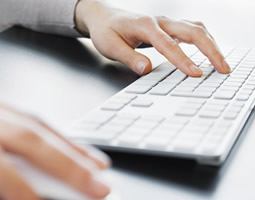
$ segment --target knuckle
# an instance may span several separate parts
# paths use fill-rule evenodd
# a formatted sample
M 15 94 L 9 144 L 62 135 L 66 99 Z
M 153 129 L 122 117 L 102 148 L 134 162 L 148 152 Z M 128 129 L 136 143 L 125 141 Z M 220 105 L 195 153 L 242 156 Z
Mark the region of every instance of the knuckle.
M 199 38 L 204 36 L 205 34 L 206 36 L 206 32 L 204 28 L 200 26 L 194 26 L 192 31 L 193 35 L 192 33 L 194 39 L 195 38 Z
M 38 135 L 31 130 L 30 129 L 22 128 L 20 129 L 18 134 L 16 134 L 16 137 L 19 137 L 17 138 L 32 144 L 36 144 L 40 142 L 41 142 L 41 138 L 38 136 L 40 135 Z
M 171 50 L 174 51 L 178 49 L 178 45 L 176 41 L 174 40 L 168 40 L 168 45 Z
M 165 34 L 158 33 L 156 39 L 157 37 L 158 51 L 162 54 L 166 54 L 170 52 L 168 51 L 177 51 L 178 49 L 178 45 L 176 41 L 168 36 L 169 35 L 163 35 Z
M 88 180 L 92 179 L 92 173 L 90 171 L 80 170 L 80 173 L 79 173 L 82 180 Z
M 71 177 L 72 175 L 73 180 L 76 180 L 78 182 L 83 182 L 83 183 L 88 181 L 88 180 L 92 179 L 92 173 L 90 171 L 83 168 L 79 166 L 76 162 L 72 161 L 70 161 L 68 167 L 70 171 L 72 171 Z
M 203 22 L 199 21 L 196 22 L 197 25 L 202 27 L 205 28 L 206 27 Z
M 172 20 L 166 16 L 158 16 L 156 17 L 158 24 L 159 24 L 161 28 L 163 28 L 167 26 L 171 25 Z
M 169 21 L 170 20 L 167 16 L 161 15 L 163 16 L 158 16 L 155 18 L 159 21 Z
M 155 21 L 153 17 L 146 15 L 142 16 L 141 15 L 138 19 L 141 23 L 147 26 L 151 26 L 154 25 Z
M 30 119 L 35 122 L 39 124 L 41 124 L 43 122 L 41 118 L 33 114 L 26 114 L 27 118 Z

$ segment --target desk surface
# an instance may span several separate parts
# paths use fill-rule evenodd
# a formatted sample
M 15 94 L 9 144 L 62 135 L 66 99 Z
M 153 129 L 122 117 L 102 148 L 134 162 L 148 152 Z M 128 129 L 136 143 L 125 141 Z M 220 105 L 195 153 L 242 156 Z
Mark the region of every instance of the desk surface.
M 137 79 L 136 75 L 120 64 L 113 63 L 106 61 L 96 52 L 88 41 L 51 36 L 32 32 L 16 28 L 0 34 L 0 100 L 24 107 L 45 117 L 49 120 L 59 125 L 68 123 L 84 114 L 133 81 Z M 109 173 L 113 183 L 116 195 L 125 200 L 136 199 L 146 199 L 197 200 L 204 199 L 223 200 L 227 199 L 238 200 L 244 197 L 247 200 L 255 200 L 254 188 L 255 182 L 255 157 L 253 153 L 255 149 L 255 135 L 252 131 L 255 127 L 253 123 L 249 123 L 226 163 L 220 168 L 213 168 L 200 166 L 192 162 L 173 159 L 117 154 L 111 154 L 114 166 Z M 134 0 L 125 1 L 111 0 L 114 4 L 134 10 L 159 15 L 167 15 L 177 18 L 186 18 L 199 19 L 205 22 L 216 37 L 220 43 L 233 45 L 237 43 L 246 46 L 253 46 L 255 42 L 254 34 L 255 30 L 252 24 L 255 14 L 252 9 L 254 5 L 253 1 L 244 0 L 234 1 L 227 0 L 223 1 L 181 0 L 166 1 L 160 0 L 146 0 L 138 2 Z M 252 115 L 250 122 L 254 119 Z

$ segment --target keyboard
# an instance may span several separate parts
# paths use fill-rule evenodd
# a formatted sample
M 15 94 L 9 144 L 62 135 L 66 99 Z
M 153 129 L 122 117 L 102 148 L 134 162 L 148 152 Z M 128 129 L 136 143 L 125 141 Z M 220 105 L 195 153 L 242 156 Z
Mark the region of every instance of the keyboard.
M 74 123 L 72 127 L 73 134 L 71 138 L 74 142 L 83 143 L 89 143 L 97 146 L 105 150 L 114 151 L 161 156 L 176 157 L 196 160 L 198 163 L 208 165 L 218 165 L 222 164 L 229 154 L 252 110 L 255 102 L 255 96 L 254 92 L 255 86 L 255 50 L 247 48 L 234 48 L 229 49 L 224 52 L 226 60 L 230 65 L 232 70 L 231 74 L 221 74 L 214 70 L 214 69 L 206 57 L 198 51 L 191 53 L 190 57 L 203 71 L 203 76 L 198 78 L 193 78 L 187 76 L 168 62 L 164 62 L 157 67 L 150 73 L 140 78 L 102 104 Z

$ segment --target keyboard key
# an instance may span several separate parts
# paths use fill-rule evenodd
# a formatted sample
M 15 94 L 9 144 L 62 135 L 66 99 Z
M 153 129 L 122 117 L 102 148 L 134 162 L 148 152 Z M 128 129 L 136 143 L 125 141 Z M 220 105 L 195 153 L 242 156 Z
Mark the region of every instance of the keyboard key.
M 211 110 L 202 110 L 199 114 L 200 117 L 207 118 L 216 118 L 220 117 L 221 113 L 221 111 Z
M 212 155 L 217 153 L 217 151 L 219 148 L 219 144 L 218 142 L 214 142 L 208 141 L 208 143 L 205 143 L 205 144 L 202 149 L 201 151 L 202 153 L 207 155 L 210 154 L 208 155 L 212 154 Z
M 196 91 L 191 95 L 194 97 L 206 98 L 210 98 L 211 97 L 213 92 L 209 91 Z
M 203 99 L 194 98 L 192 99 L 187 100 L 186 104 L 198 104 L 202 106 L 202 105 L 206 103 L 206 101 L 207 100 Z
M 235 95 L 236 91 L 234 90 L 220 90 L 215 93 L 214 98 L 219 99 L 228 99 L 228 100 L 232 99 Z
M 139 80 L 151 80 L 158 81 L 158 82 L 165 78 L 174 71 L 175 71 L 176 68 L 171 64 L 168 62 L 164 62 L 166 63 L 163 63 L 153 70 L 153 73 L 150 73 L 140 78 Z
M 156 127 L 153 131 L 153 133 L 157 134 L 161 134 L 168 133 L 166 134 L 177 133 L 181 131 L 181 130 L 184 126 L 185 125 L 177 124 L 179 125 L 175 124 L 177 125 L 173 124 L 161 124 L 160 126 Z
M 189 77 L 186 79 L 185 80 L 184 82 L 183 80 L 183 84 L 187 83 L 191 84 L 194 83 L 198 84 L 202 82 L 203 82 L 206 77 L 204 74 L 202 77 L 195 78 L 191 77 Z
M 100 126 L 100 124 L 96 123 L 84 123 L 80 122 L 78 123 L 73 125 L 73 128 L 77 131 L 82 131 L 80 132 L 85 131 L 83 132 L 88 131 L 93 131 L 99 128 Z
M 246 104 L 243 102 L 239 101 L 235 101 L 232 105 L 232 106 L 237 107 L 241 107 L 241 108 Z
M 190 124 L 188 125 L 184 128 L 182 132 L 187 132 L 195 134 L 206 133 L 208 130 L 208 126 L 202 126 L 195 124 Z
M 89 133 L 83 133 L 85 134 L 80 136 L 80 137 L 85 139 L 88 142 L 93 144 L 95 143 L 104 144 L 104 145 L 108 144 L 115 138 L 117 134 L 113 132 L 109 131 L 108 132 L 106 131 L 101 132 L 99 131 L 95 131 L 97 132 Z
M 143 79 L 139 79 L 133 84 L 138 85 L 145 85 L 149 87 L 153 87 L 158 84 L 158 81 L 156 80 L 149 80 Z
M 184 125 L 188 123 L 190 119 L 186 117 L 175 116 L 170 118 L 169 118 L 164 121 L 163 124 L 167 124 L 174 125 L 172 124 L 177 125 Z
M 247 90 L 245 89 L 250 90 L 251 90 L 251 92 L 255 89 L 255 85 L 246 84 L 242 87 L 243 90 Z
M 130 99 L 126 98 L 112 98 L 114 99 L 110 99 L 106 104 L 111 104 L 109 105 L 116 104 L 121 104 L 126 105 L 130 103 L 132 101 Z
M 240 94 L 244 94 L 251 95 L 253 92 L 253 90 L 248 88 L 242 88 L 242 90 L 240 90 Z
M 124 124 L 115 124 L 109 123 L 105 125 L 101 127 L 100 126 L 100 130 L 99 128 L 100 132 L 104 133 L 105 132 L 119 133 L 123 131 L 125 129 L 126 125 Z
M 207 93 L 207 92 L 212 94 L 216 89 L 217 88 L 211 87 L 205 87 L 201 86 L 199 87 L 194 91 L 197 93 L 204 93 L 202 92 L 206 93 Z
M 185 116 L 193 116 L 199 111 L 196 109 L 189 109 L 183 108 L 185 109 L 181 109 L 175 113 L 176 115 Z
M 200 109 L 202 105 L 200 104 L 194 104 L 190 103 L 192 104 L 184 104 L 181 108 L 182 110 L 191 109 L 199 110 Z
M 227 119 L 233 120 L 238 116 L 239 112 L 237 112 L 229 110 L 230 111 L 228 111 L 224 114 L 224 118 Z
M 167 82 L 165 81 L 170 82 L 178 83 L 185 79 L 187 76 L 188 75 L 186 75 L 182 72 L 178 70 L 175 71 L 163 81 Z
M 226 107 L 222 105 L 208 104 L 204 106 L 203 109 L 203 110 L 208 111 L 215 111 L 222 112 Z
M 227 74 L 221 74 L 217 72 L 215 72 L 209 77 L 212 79 L 218 80 L 219 79 L 224 80 L 224 79 L 228 78 L 229 75 Z
M 150 130 L 154 128 L 158 123 L 157 121 L 153 121 L 149 120 L 140 119 L 136 121 L 133 125 L 133 127 L 141 127 L 141 128 Z
M 129 127 L 126 131 L 125 129 L 125 132 L 122 134 L 124 135 L 128 135 L 126 136 L 133 135 L 137 135 L 144 136 L 150 132 L 150 127 L 149 129 L 147 128 L 140 127 L 134 126 Z
M 139 135 L 134 135 L 128 136 L 130 135 L 126 135 L 124 136 L 123 136 L 119 138 L 118 139 L 118 145 L 128 146 L 129 147 L 133 147 L 137 146 L 142 139 L 143 137 Z
M 222 91 L 229 90 L 237 92 L 239 90 L 239 86 L 235 86 L 231 85 L 233 86 L 228 86 L 223 84 L 223 86 L 222 84 L 219 90 L 224 90 Z
M 214 105 L 225 106 L 225 107 L 229 104 L 229 100 L 219 99 L 211 99 L 209 100 L 208 100 L 206 105 Z
M 89 114 L 84 118 L 80 120 L 80 121 L 81 124 L 86 123 L 88 124 L 91 123 L 101 124 L 105 123 L 114 117 L 115 115 L 114 113 L 105 111 L 97 111 Z
M 127 93 L 144 94 L 149 91 L 152 87 L 149 85 L 134 85 L 136 84 L 129 86 L 126 90 Z
M 193 131 L 191 130 L 187 131 L 186 129 L 184 130 L 179 134 L 177 136 L 175 142 L 177 143 L 178 141 L 178 143 L 182 141 L 187 142 L 185 141 L 192 142 L 197 143 L 197 144 L 201 141 L 205 134 L 202 132 L 196 132 L 194 129 Z
M 188 151 L 188 153 L 192 153 L 195 149 L 199 143 L 199 141 L 193 140 L 185 140 L 187 141 L 182 140 L 178 140 L 174 143 L 173 148 L 174 150 L 187 153 Z
M 139 114 L 135 113 L 121 112 L 120 112 L 116 114 L 116 117 L 126 119 L 131 119 L 135 120 L 139 118 L 141 116 Z
M 247 101 L 249 99 L 250 95 L 248 94 L 247 94 L 242 93 L 238 94 L 236 99 L 239 101 Z
M 144 120 L 150 122 L 150 121 L 158 123 L 163 121 L 165 118 L 163 116 L 155 115 L 144 115 L 146 116 L 141 116 L 141 120 Z
M 107 103 L 100 108 L 103 110 L 118 111 L 122 109 L 125 105 L 126 104 L 121 103 L 113 102 L 111 103 Z
M 208 127 L 209 128 L 213 126 L 215 122 L 215 121 L 214 119 L 204 118 L 199 118 L 197 119 L 196 119 L 190 122 L 192 125 L 200 126 L 204 127 Z
M 175 91 L 180 91 L 187 92 L 191 92 L 196 88 L 192 86 L 180 86 L 180 85 L 176 87 Z
M 166 148 L 172 138 L 171 136 L 166 136 L 164 137 L 160 136 L 160 137 L 151 136 L 149 137 L 145 140 L 145 146 L 150 148 L 157 149 L 162 149 Z
M 151 134 L 151 136 L 156 137 L 164 137 L 162 138 L 167 137 L 174 137 L 178 133 L 180 129 L 179 130 L 175 129 L 167 128 L 169 129 L 159 128 L 161 127 L 154 129 Z
M 118 95 L 113 98 L 121 99 L 124 98 L 122 99 L 127 99 L 132 100 L 136 98 L 137 96 L 138 95 L 123 93 L 122 93 Z
M 229 76 L 236 78 L 234 77 L 238 78 L 242 78 L 243 79 L 244 78 L 245 80 L 248 76 L 248 74 L 243 74 L 233 73 Z
M 171 96 L 175 96 L 186 97 L 193 97 L 193 95 L 194 97 L 193 92 L 183 91 L 177 91 L 179 90 L 175 91 L 175 89 L 171 94 Z
M 154 70 L 153 69 L 154 74 L 159 74 L 157 73 L 163 74 L 161 73 L 165 74 L 169 74 L 176 70 L 176 66 L 175 68 L 171 63 L 167 62 L 165 62 L 161 64 Z
M 220 83 L 214 82 L 208 82 L 206 81 L 202 83 L 201 86 L 206 87 L 215 87 L 215 88 L 219 87 Z
M 226 80 L 222 86 L 232 86 L 241 87 L 242 83 L 243 82 L 241 82 L 227 81 Z
M 147 107 L 147 108 L 151 106 L 153 103 L 154 102 L 148 99 L 139 98 L 135 100 L 131 103 L 131 106 L 138 107 Z
M 169 84 L 160 84 L 150 90 L 152 91 L 148 92 L 153 95 L 167 95 L 172 90 L 175 88 L 175 84 L 167 83 Z
M 114 125 L 122 125 L 127 126 L 133 123 L 135 121 L 133 119 L 123 118 L 117 117 L 113 119 L 112 119 L 110 123 Z

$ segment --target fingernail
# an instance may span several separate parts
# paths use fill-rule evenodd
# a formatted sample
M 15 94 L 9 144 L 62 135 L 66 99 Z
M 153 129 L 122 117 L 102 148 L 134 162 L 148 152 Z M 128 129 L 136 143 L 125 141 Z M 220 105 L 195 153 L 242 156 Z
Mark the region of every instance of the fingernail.
M 107 196 L 110 192 L 110 188 L 105 184 L 100 181 L 97 180 L 97 178 L 94 178 L 91 183 L 91 187 L 92 191 L 90 191 L 98 197 L 102 198 Z
M 108 156 L 104 153 L 98 150 L 93 148 L 94 149 L 90 149 L 90 155 L 99 161 L 101 161 L 104 166 L 102 167 L 104 168 L 108 168 L 111 164 L 111 160 L 109 156 Z
M 190 68 L 192 72 L 192 74 L 199 75 L 201 76 L 203 72 L 202 71 L 200 68 L 193 64 L 190 66 Z
M 222 61 L 222 65 L 224 69 L 224 70 L 226 73 L 230 73 L 231 71 L 231 69 L 228 63 L 224 60 Z
M 137 64 L 137 66 L 136 66 L 139 73 L 142 74 L 144 73 L 145 69 L 147 64 L 143 61 L 139 61 Z

